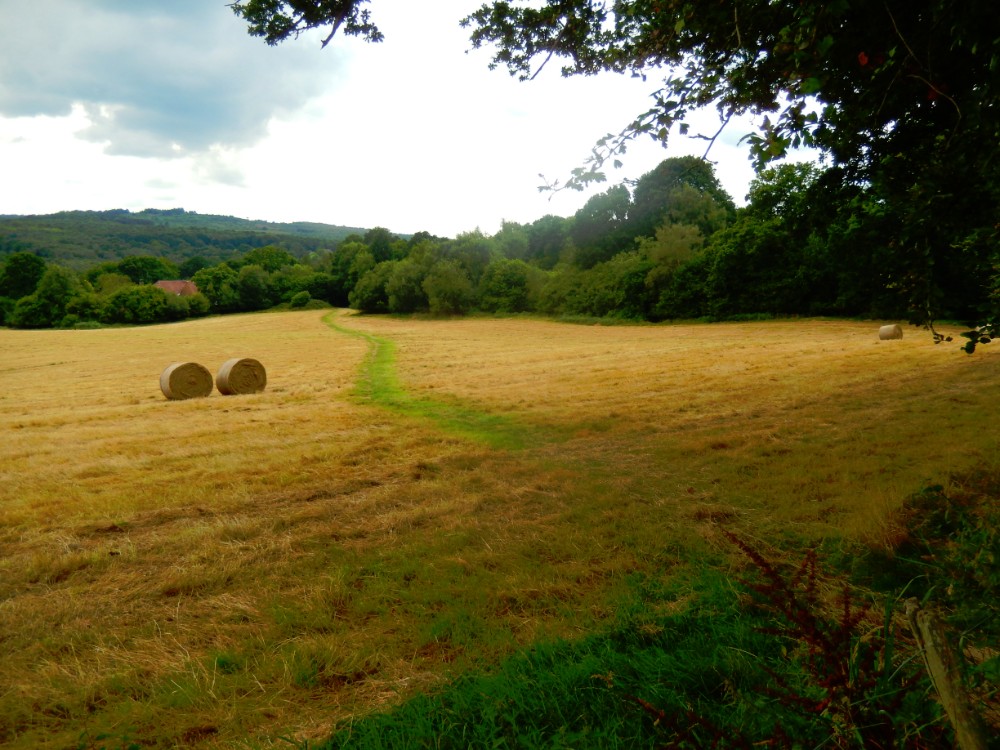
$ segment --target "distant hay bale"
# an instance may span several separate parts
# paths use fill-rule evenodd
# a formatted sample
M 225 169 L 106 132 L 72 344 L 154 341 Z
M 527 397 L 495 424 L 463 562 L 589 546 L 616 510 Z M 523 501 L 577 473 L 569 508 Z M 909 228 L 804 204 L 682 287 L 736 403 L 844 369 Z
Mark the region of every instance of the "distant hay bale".
M 879 330 L 879 339 L 884 340 L 901 339 L 903 336 L 903 329 L 897 324 L 882 325 Z
M 186 363 L 174 363 L 168 366 L 162 373 L 160 377 L 160 388 L 167 399 L 178 400 L 207 397 L 211 394 L 213 387 L 213 380 L 210 371 L 199 363 L 190 362 Z
M 260 362 L 254 359 L 246 358 L 233 358 L 225 362 L 220 369 L 216 378 L 216 384 L 220 393 L 224 395 L 239 395 L 256 393 L 264 390 L 266 385 L 266 371 Z

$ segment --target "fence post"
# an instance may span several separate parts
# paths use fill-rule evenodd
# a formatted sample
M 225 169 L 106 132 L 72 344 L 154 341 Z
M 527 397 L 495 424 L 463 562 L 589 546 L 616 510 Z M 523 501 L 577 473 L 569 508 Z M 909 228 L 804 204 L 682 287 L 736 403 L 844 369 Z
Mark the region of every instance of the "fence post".
M 963 685 L 959 665 L 959 657 L 949 643 L 943 625 L 933 613 L 921 608 L 916 598 L 909 598 L 906 603 L 906 614 L 912 631 L 921 649 L 929 675 L 943 707 L 955 731 L 957 746 L 962 750 L 987 750 L 985 729 Z

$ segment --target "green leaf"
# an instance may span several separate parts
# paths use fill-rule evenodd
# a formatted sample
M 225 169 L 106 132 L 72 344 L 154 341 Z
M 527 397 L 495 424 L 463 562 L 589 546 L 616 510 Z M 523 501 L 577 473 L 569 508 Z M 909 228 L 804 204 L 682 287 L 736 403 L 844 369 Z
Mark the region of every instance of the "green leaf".
M 822 83 L 820 79 L 815 77 L 811 77 L 802 81 L 799 88 L 801 93 L 806 94 L 812 94 L 818 92 L 822 87 Z

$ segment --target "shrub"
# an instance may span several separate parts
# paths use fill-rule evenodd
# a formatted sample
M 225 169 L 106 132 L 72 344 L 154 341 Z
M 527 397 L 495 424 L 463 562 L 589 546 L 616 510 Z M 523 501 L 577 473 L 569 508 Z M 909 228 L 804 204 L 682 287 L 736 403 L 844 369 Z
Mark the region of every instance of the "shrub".
M 383 261 L 362 275 L 349 295 L 349 302 L 352 308 L 371 313 L 385 312 L 389 311 L 389 300 L 386 286 L 389 279 L 397 262 L 393 261 Z
M 169 295 L 160 288 L 152 286 L 134 286 L 121 289 L 110 296 L 105 302 L 101 312 L 101 321 L 108 323 L 144 324 L 166 321 L 171 319 L 170 311 L 171 309 Z
M 500 258 L 491 262 L 486 268 L 479 282 L 479 305 L 484 310 L 492 312 L 521 312 L 528 309 L 528 288 L 530 267 L 523 261 Z
M 395 264 L 392 273 L 386 283 L 386 289 L 388 296 L 388 308 L 391 312 L 404 313 L 426 310 L 428 306 L 428 296 L 424 289 L 423 284 L 426 274 L 426 270 L 423 264 L 411 259 L 406 259 Z
M 473 285 L 464 269 L 455 262 L 449 260 L 436 263 L 424 279 L 422 286 L 427 296 L 430 311 L 437 315 L 457 315 L 466 313 L 472 306 L 474 299 Z

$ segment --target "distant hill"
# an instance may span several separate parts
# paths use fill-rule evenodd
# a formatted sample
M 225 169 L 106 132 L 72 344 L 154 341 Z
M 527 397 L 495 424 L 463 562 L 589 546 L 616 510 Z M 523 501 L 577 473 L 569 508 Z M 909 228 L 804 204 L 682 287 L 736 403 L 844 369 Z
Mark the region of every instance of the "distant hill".
M 351 234 L 364 234 L 367 229 L 307 222 L 279 223 L 198 213 L 178 208 L 168 210 L 148 209 L 137 212 L 120 209 L 104 211 L 69 211 L 46 215 L 16 216 L 0 216 L 0 258 L 13 252 L 30 251 L 52 262 L 82 271 L 103 262 L 116 261 L 130 255 L 148 255 L 165 258 L 179 264 L 190 258 L 199 256 L 216 263 L 254 248 L 272 244 L 283 247 L 298 258 L 321 248 L 332 248 Z

